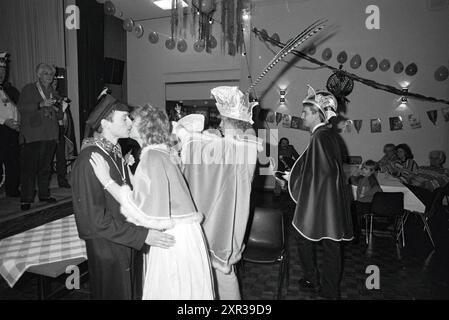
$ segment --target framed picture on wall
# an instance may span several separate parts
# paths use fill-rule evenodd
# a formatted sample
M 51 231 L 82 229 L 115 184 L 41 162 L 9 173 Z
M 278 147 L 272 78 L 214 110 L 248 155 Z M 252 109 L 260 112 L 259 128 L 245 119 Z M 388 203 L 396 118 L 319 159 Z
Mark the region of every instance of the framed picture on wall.
M 397 116 L 398 117 L 391 117 L 389 118 L 390 126 L 390 130 L 393 131 L 402 130 L 403 127 L 403 123 L 401 117 Z
M 371 119 L 371 132 L 374 133 L 378 133 L 382 132 L 381 121 L 380 119 Z

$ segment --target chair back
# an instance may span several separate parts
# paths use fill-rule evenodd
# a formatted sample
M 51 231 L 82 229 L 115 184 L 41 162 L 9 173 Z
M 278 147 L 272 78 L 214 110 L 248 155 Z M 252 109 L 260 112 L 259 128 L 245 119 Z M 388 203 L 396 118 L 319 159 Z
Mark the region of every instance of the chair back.
M 440 210 L 443 206 L 443 200 L 445 196 L 449 196 L 449 183 L 443 187 L 437 188 L 434 192 L 434 196 L 430 207 L 429 210 L 426 210 L 426 215 L 430 218 Z
M 395 216 L 402 215 L 404 211 L 404 194 L 401 192 L 376 192 L 373 198 L 372 204 L 371 211 L 374 215 L 385 216 Z
M 278 209 L 270 208 L 265 208 L 255 207 L 254 213 L 246 247 L 248 248 L 253 247 L 265 248 L 271 250 L 278 251 L 276 250 L 282 251 L 284 244 L 284 224 L 282 212 Z

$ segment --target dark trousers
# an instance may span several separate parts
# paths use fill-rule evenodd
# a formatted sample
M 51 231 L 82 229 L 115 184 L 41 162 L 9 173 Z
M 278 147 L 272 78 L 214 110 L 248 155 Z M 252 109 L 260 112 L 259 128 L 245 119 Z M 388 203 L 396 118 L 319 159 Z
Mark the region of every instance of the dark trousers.
M 141 271 L 138 267 L 137 262 L 142 263 L 142 259 L 137 259 L 140 253 L 135 250 L 125 246 L 117 244 L 105 239 L 99 238 L 95 239 L 90 239 L 86 240 L 86 245 L 88 260 L 89 281 L 91 294 L 91 299 L 100 300 L 129 300 L 141 297 L 142 284 L 143 280 Z M 137 275 L 140 271 L 140 276 Z
M 19 133 L 3 125 L 0 125 L 0 181 L 4 173 L 5 177 L 5 192 L 7 196 L 17 196 L 19 193 L 19 179 L 20 175 L 19 156 L 18 134 Z
M 361 222 L 363 216 L 370 213 L 372 204 L 371 202 L 366 202 L 354 201 L 352 202 L 351 211 L 352 215 L 354 232 L 355 240 L 359 240 L 361 233 Z
M 299 256 L 301 265 L 304 273 L 303 277 L 308 280 L 316 284 L 319 282 L 321 283 L 321 291 L 324 296 L 337 299 L 340 297 L 340 285 L 342 269 L 342 249 L 341 242 L 324 239 L 318 242 L 311 241 L 299 235 L 298 240 Z M 316 257 L 316 247 L 320 242 L 323 247 L 323 264 L 320 272 L 318 271 Z
M 64 126 L 59 126 L 59 140 L 57 144 L 56 151 L 56 170 L 58 181 L 58 182 L 62 182 L 66 180 L 67 168 L 67 164 L 65 154 L 65 143 L 64 130 Z
M 38 182 L 38 195 L 39 199 L 45 199 L 50 197 L 50 192 L 49 188 L 51 173 L 51 168 L 56 146 L 56 141 L 52 140 L 47 141 L 41 141 L 23 144 L 21 148 L 21 201 L 24 203 L 30 203 L 34 202 L 36 177 Z

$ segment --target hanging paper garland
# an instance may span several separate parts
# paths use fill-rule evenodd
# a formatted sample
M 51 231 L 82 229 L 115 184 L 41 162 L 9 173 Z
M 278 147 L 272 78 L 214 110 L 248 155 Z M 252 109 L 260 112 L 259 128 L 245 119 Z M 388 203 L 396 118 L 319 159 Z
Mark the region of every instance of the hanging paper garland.
M 351 58 L 350 65 L 353 69 L 356 69 L 360 67 L 361 63 L 361 59 L 360 55 L 356 54 L 355 56 Z
M 436 125 L 437 115 L 437 110 L 429 110 L 431 111 L 427 111 L 427 114 L 431 122 L 435 125 Z

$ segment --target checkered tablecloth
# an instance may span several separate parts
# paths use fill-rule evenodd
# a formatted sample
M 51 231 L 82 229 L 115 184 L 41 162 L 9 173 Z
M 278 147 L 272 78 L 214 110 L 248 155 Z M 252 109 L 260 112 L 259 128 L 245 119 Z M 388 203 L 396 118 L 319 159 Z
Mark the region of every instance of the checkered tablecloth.
M 27 231 L 4 239 L 0 241 L 0 273 L 11 288 L 29 267 L 44 264 L 56 262 L 82 257 L 87 258 L 85 242 L 79 238 L 74 215 L 57 220 Z

